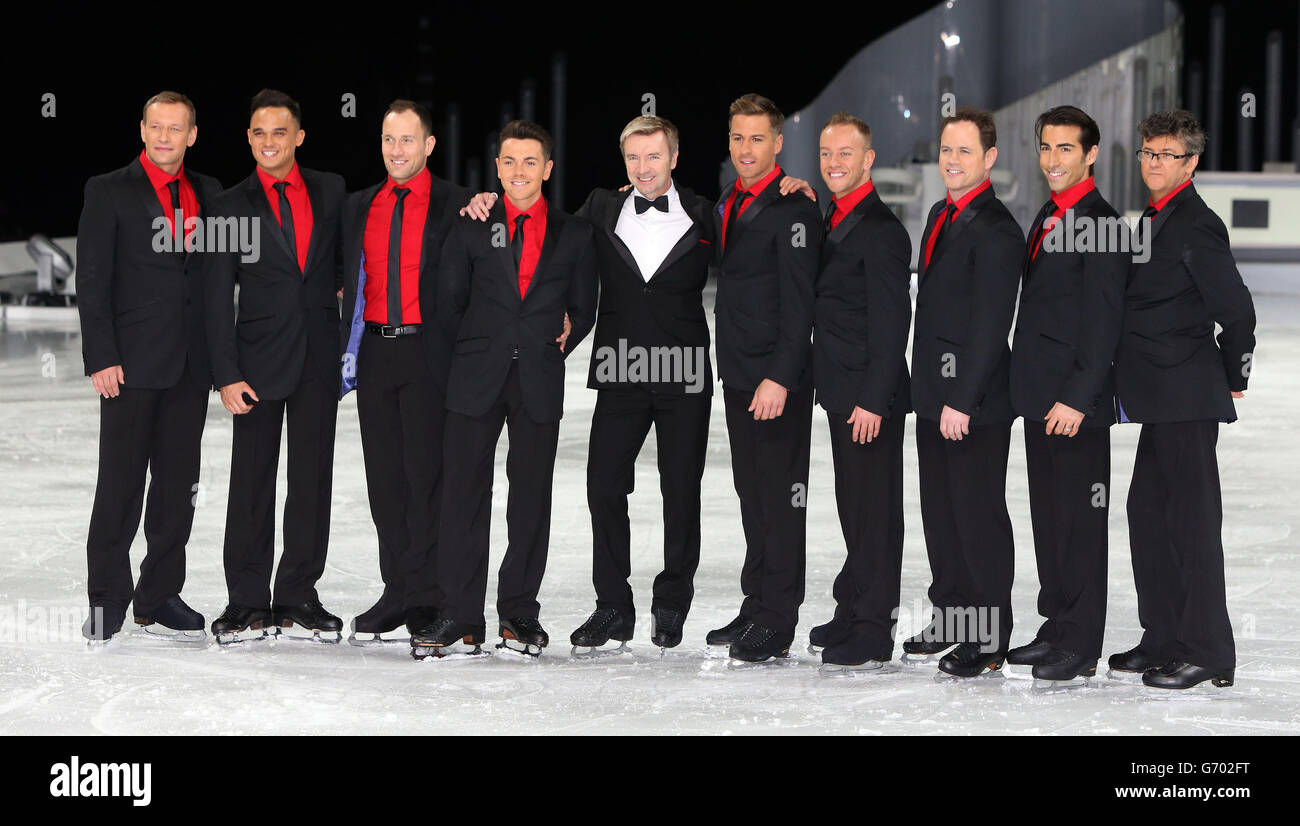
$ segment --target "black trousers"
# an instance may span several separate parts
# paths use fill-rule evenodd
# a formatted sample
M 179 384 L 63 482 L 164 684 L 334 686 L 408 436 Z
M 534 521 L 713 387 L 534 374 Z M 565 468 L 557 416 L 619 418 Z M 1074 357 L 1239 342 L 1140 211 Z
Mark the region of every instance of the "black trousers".
M 653 605 L 688 614 L 694 593 L 693 580 L 699 562 L 701 541 L 700 492 L 707 445 L 711 398 L 708 394 L 665 395 L 638 388 L 599 390 L 592 419 L 587 468 L 587 495 L 593 529 L 593 576 L 598 608 L 612 608 L 635 616 L 633 594 L 629 585 L 631 545 L 627 497 L 634 491 L 635 463 L 652 423 L 655 429 L 664 525 L 664 567 L 653 583 Z
M 1036 607 L 1044 620 L 1035 637 L 1058 647 L 1093 659 L 1101 656 L 1105 621 L 1107 582 L 1107 527 L 1110 484 L 1110 428 L 1083 428 L 1075 436 L 1047 435 L 1043 423 L 1026 421 L 1024 430 L 1029 496 L 1036 561 L 1040 588 Z
M 806 520 L 813 392 L 789 393 L 782 415 L 769 421 L 755 421 L 748 409 L 754 393 L 724 388 L 724 402 L 731 453 L 734 485 L 739 497 L 746 550 L 740 585 L 744 596 L 740 615 L 782 634 L 792 634 L 797 623 L 799 607 L 804 599 L 806 555 Z
M 903 442 L 906 419 L 902 416 L 883 418 L 879 434 L 868 444 L 852 442 L 852 425 L 845 422 L 848 416 L 828 412 L 837 508 L 847 550 L 845 563 L 834 581 L 835 619 L 850 624 L 852 636 L 873 647 L 873 658 L 891 659 L 899 600 L 904 533 L 903 494 Z
M 940 435 L 938 422 L 917 417 L 916 434 L 922 522 L 933 580 L 928 592 L 946 640 L 975 642 L 1007 649 L 1012 628 L 1011 591 L 1014 572 L 1014 542 L 1005 493 L 1011 422 L 972 427 L 962 440 L 946 440 Z
M 318 377 L 302 379 L 286 399 L 261 399 L 247 413 L 234 416 L 231 470 L 224 544 L 224 568 L 230 604 L 266 609 L 272 604 L 298 605 L 318 598 L 315 586 L 324 571 L 328 548 L 335 432 L 338 398 L 335 383 Z M 271 579 L 274 564 L 276 483 L 282 434 L 287 419 L 287 492 L 283 524 L 283 552 L 275 574 L 273 599 Z
M 119 397 L 100 400 L 100 430 L 98 476 L 87 541 L 88 593 L 90 606 L 114 604 L 124 610 L 133 601 L 136 615 L 147 616 L 169 597 L 180 594 L 185 578 L 185 548 L 190 535 L 199 490 L 201 438 L 205 422 L 209 391 L 187 366 L 178 384 L 166 389 L 141 389 L 122 384 Z M 146 547 L 138 584 L 134 584 L 129 554 L 143 512 Z M 145 504 L 146 470 L 150 477 L 146 508 Z
M 436 571 L 442 474 L 442 440 L 445 415 L 444 394 L 430 371 L 422 337 L 431 331 L 391 339 L 365 332 L 358 355 L 357 406 L 371 514 L 377 530 L 380 574 L 387 594 L 405 607 L 437 607 L 441 598 L 437 588 Z
M 1140 647 L 1153 655 L 1186 661 L 1208 669 L 1235 668 L 1235 646 L 1226 604 L 1222 539 L 1222 503 L 1216 453 L 1219 423 L 1214 421 L 1142 424 L 1127 505 L 1131 551 L 1138 602 L 1139 619 L 1144 631 Z
M 508 428 L 509 448 L 506 465 L 509 487 L 507 506 L 508 538 L 507 549 L 499 570 L 497 608 L 499 619 L 537 618 L 541 610 L 537 597 L 545 570 L 549 541 L 553 474 L 560 422 L 535 423 L 524 410 L 517 361 L 512 366 L 500 396 L 485 415 L 474 417 L 447 411 L 443 452 L 447 477 L 455 482 L 445 486 L 441 511 L 442 540 L 438 550 L 438 577 L 444 596 L 442 615 L 459 622 L 483 624 L 488 570 L 495 448 L 504 424 Z

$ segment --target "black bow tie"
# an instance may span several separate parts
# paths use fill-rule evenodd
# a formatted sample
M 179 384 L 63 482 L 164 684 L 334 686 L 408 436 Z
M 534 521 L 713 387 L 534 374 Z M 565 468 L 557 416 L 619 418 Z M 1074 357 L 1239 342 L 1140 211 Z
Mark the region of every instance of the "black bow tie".
M 669 210 L 668 195 L 664 194 L 653 200 L 653 201 L 637 195 L 634 200 L 635 211 L 639 215 L 644 213 L 652 207 L 666 214 Z

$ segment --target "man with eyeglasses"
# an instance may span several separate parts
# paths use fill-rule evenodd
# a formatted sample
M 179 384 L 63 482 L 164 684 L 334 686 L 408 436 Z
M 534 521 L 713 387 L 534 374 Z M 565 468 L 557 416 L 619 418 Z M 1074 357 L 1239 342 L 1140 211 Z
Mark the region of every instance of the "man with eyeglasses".
M 1130 544 L 1143 636 L 1137 647 L 1109 658 L 1112 672 L 1143 673 L 1143 684 L 1156 688 L 1187 689 L 1209 679 L 1216 686 L 1232 686 L 1236 653 L 1226 603 L 1222 540 L 1222 505 L 1216 453 L 1219 424 L 1236 420 L 1233 398 L 1243 398 L 1253 362 L 1255 315 L 1251 296 L 1234 264 L 1224 223 L 1202 200 L 1191 181 L 1207 136 L 1191 112 L 1176 110 L 1152 114 L 1139 124 L 1141 173 L 1151 195 L 1142 220 L 1151 220 L 1149 259 L 1131 267 L 1125 298 L 1125 314 L 1115 368 L 1119 419 L 1143 423 L 1128 498 Z M 1215 345 L 1216 323 L 1222 328 Z

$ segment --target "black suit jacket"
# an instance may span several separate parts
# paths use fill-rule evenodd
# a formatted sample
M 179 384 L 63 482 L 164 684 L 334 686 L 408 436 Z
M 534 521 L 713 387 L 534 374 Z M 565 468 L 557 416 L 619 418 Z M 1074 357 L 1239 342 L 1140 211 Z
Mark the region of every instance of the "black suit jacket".
M 633 386 L 674 395 L 686 394 L 687 382 L 621 382 L 597 375 L 604 347 L 618 353 L 621 339 L 626 347 L 671 347 L 686 352 L 686 348 L 702 348 L 704 375 L 696 380 L 704 384 L 696 393 L 712 395 L 712 370 L 708 355 L 710 336 L 703 308 L 702 294 L 714 256 L 714 223 L 709 214 L 711 202 L 680 186 L 677 190 L 682 206 L 694 224 L 676 244 L 647 282 L 628 248 L 615 232 L 624 204 L 635 192 L 632 188 L 621 192 L 595 189 L 576 215 L 593 223 L 601 293 L 588 382 L 588 388 L 599 389 Z
M 910 410 L 909 378 L 906 362 L 906 350 L 911 321 L 910 271 L 911 245 L 906 229 L 874 189 L 825 237 L 821 249 L 821 264 L 815 285 L 815 314 L 813 340 L 814 381 L 818 403 L 829 412 L 847 418 L 855 406 L 884 417 L 903 416 Z
M 719 257 L 719 274 L 715 309 L 717 337 L 716 347 L 719 376 L 724 387 L 752 393 L 764 378 L 773 380 L 791 392 L 811 389 L 811 332 L 813 320 L 813 286 L 817 273 L 823 221 L 814 203 L 798 191 L 782 197 L 778 189 L 783 173 L 765 187 L 740 214 L 735 226 L 728 227 L 728 242 Z M 713 213 L 715 236 L 722 238 L 723 213 L 731 190 L 725 190 Z
M 1237 418 L 1230 392 L 1246 390 L 1255 344 L 1255 315 L 1252 298 L 1235 265 L 1224 224 L 1190 184 L 1170 200 L 1152 220 L 1150 261 L 1131 265 L 1125 295 L 1125 313 L 1116 364 L 1117 395 L 1126 417 L 1135 422 L 1233 421 Z M 1215 323 L 1222 327 L 1215 344 Z
M 938 422 L 945 405 L 970 416 L 972 426 L 1010 421 L 1015 417 L 1009 395 L 1010 332 L 1026 247 L 1018 224 L 990 187 L 974 198 L 945 230 L 927 268 L 923 248 L 920 256 L 911 381 L 912 404 L 919 417 Z M 933 205 L 922 238 L 928 239 L 937 218 L 945 212 L 946 200 Z
M 439 304 L 439 264 L 444 244 L 458 216 L 459 209 L 466 205 L 472 197 L 468 190 L 431 175 L 430 200 L 426 217 L 420 260 L 419 302 L 421 321 L 425 328 L 422 337 L 430 370 L 440 393 L 445 390 L 450 362 L 450 347 L 438 326 Z M 347 196 L 343 212 L 343 298 L 340 348 L 343 378 L 341 395 L 346 395 L 360 379 L 356 369 L 356 355 L 364 328 L 365 311 L 363 253 L 365 227 L 372 202 L 385 182 L 381 183 Z
M 187 359 L 205 387 L 211 387 L 211 373 L 204 321 L 204 302 L 201 253 L 154 251 L 154 240 L 161 230 L 165 237 L 164 210 L 138 157 L 121 169 L 88 179 L 78 229 L 76 283 L 86 376 L 115 365 L 121 365 L 127 386 L 149 389 L 165 389 L 180 381 Z M 222 186 L 214 179 L 185 168 L 183 172 L 198 198 L 200 217 L 207 215 Z
M 1015 412 L 1030 422 L 1043 422 L 1053 405 L 1060 402 L 1085 414 L 1082 426 L 1105 427 L 1115 422 L 1112 366 L 1122 321 L 1124 287 L 1131 255 L 1121 250 L 1097 251 L 1067 251 L 1049 248 L 1046 242 L 1031 261 L 1027 253 L 1011 357 L 1010 389 Z M 1072 207 L 1075 221 L 1119 221 L 1119 213 L 1094 189 Z M 1049 200 L 1029 228 L 1026 248 L 1033 246 L 1033 236 L 1041 221 L 1055 212 L 1055 203 Z M 1068 229 L 1068 216 L 1062 219 L 1062 231 Z
M 336 372 L 339 317 L 337 290 L 340 283 L 340 217 L 346 188 L 340 175 L 299 167 L 311 203 L 312 229 L 304 272 L 299 269 L 297 257 L 291 251 L 256 172 L 221 195 L 212 211 L 222 218 L 260 219 L 260 254 L 256 261 L 243 262 L 237 251 L 206 255 L 207 324 L 215 384 L 218 388 L 245 380 L 262 399 L 284 399 L 291 395 L 303 378 L 330 379 Z M 239 283 L 238 318 L 236 322 L 232 298 L 234 284 Z
M 440 325 L 449 345 L 454 347 L 448 382 L 447 408 L 466 416 L 482 416 L 500 397 L 517 348 L 520 380 L 527 416 L 538 424 L 560 421 L 563 412 L 564 360 L 594 326 L 599 287 L 592 228 L 588 222 L 566 214 L 553 204 L 547 204 L 546 232 L 539 261 L 525 296 L 521 297 L 507 229 L 504 205 L 498 200 L 485 223 L 465 217 L 455 223 L 443 249 L 440 285 L 443 291 L 439 303 Z M 555 340 L 562 332 L 566 311 L 573 327 L 563 352 Z

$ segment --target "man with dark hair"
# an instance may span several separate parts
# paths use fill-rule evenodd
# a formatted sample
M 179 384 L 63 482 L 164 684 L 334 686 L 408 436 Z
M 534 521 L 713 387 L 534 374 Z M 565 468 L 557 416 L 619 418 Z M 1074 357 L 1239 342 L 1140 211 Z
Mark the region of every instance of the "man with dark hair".
M 988 111 L 963 106 L 945 120 L 940 137 L 939 166 L 948 190 L 947 198 L 932 206 L 918 259 L 918 289 L 912 359 L 912 403 L 917 415 L 916 432 L 922 518 L 932 577 L 929 596 L 935 611 L 931 625 L 903 644 L 908 657 L 931 656 L 957 646 L 940 660 L 939 669 L 955 677 L 973 677 L 1002 666 L 1011 630 L 1011 592 L 1014 558 L 1012 527 L 1006 504 L 1005 483 L 1013 412 L 1008 388 L 1010 353 L 1007 343 L 1026 249 L 1019 225 L 991 189 L 989 174 L 997 158 L 995 126 Z
M 259 223 L 261 243 L 257 260 L 244 261 L 237 252 L 210 253 L 206 270 L 207 324 L 214 378 L 225 407 L 235 416 L 224 552 L 228 605 L 211 627 L 219 642 L 235 642 L 243 631 L 298 627 L 322 641 L 339 642 L 342 621 L 323 608 L 315 587 L 323 573 L 328 549 L 337 394 L 337 352 L 340 216 L 346 188 L 342 176 L 299 167 L 295 152 L 305 139 L 299 104 L 285 93 L 267 89 L 253 97 L 247 137 L 257 167 L 247 179 L 223 193 L 214 211 L 222 218 Z M 282 433 L 286 429 L 288 447 L 287 480 L 282 553 L 273 588 L 276 482 Z M 231 301 L 236 283 L 239 287 L 238 319 Z
M 91 641 L 105 642 L 121 629 L 128 603 L 134 603 L 134 619 L 147 631 L 202 638 L 205 621 L 179 597 L 185 578 L 185 547 L 190 534 L 199 482 L 200 446 L 212 376 L 203 320 L 203 293 L 199 256 L 190 252 L 193 223 L 208 212 L 221 187 L 217 181 L 183 166 L 185 153 L 198 137 L 193 102 L 177 92 L 162 92 L 146 102 L 139 127 L 143 151 L 125 167 L 88 180 L 78 229 L 77 284 L 85 370 L 101 400 L 98 476 L 87 541 L 89 616 L 82 633 Z M 146 472 L 151 478 L 145 515 L 146 552 L 138 584 L 133 585 L 129 554 L 144 504 Z
M 879 669 L 892 658 L 903 549 L 903 445 L 905 420 L 910 404 L 906 351 L 911 315 L 910 280 L 911 242 L 903 225 L 877 193 L 870 174 L 875 158 L 868 124 L 843 112 L 833 115 L 820 133 L 820 172 L 833 197 L 826 211 L 820 268 L 816 279 L 813 360 L 815 396 L 828 415 L 837 507 L 848 555 L 834 584 L 835 612 L 831 621 L 811 629 L 809 646 L 822 649 L 823 665 L 848 669 Z
M 783 115 L 771 100 L 749 93 L 730 106 L 728 142 L 738 181 L 723 193 L 715 208 L 715 233 L 721 242 L 716 307 L 716 350 L 730 442 L 734 485 L 740 500 L 746 552 L 740 580 L 744 599 L 736 619 L 707 635 L 708 646 L 729 646 L 729 657 L 742 662 L 761 662 L 788 655 L 804 594 L 807 488 L 812 407 L 811 342 L 813 291 L 821 239 L 821 219 L 814 205 L 802 196 L 781 194 L 778 183 L 785 176 L 775 159 L 782 146 Z
M 505 196 L 493 209 L 486 224 L 467 220 L 456 223 L 443 247 L 438 317 L 449 347 L 454 347 L 448 382 L 444 456 L 447 474 L 456 484 L 444 486 L 437 570 L 443 598 L 437 619 L 413 630 L 413 655 L 438 657 L 461 641 L 477 652 L 484 639 L 494 454 L 503 424 L 508 426 L 508 545 L 499 573 L 497 609 L 501 647 L 537 657 L 550 640 L 539 621 L 538 597 L 549 546 L 552 482 L 564 393 L 564 359 L 595 324 L 598 284 L 591 225 L 548 204 L 541 191 L 553 168 L 550 134 L 528 121 L 513 121 L 501 130 L 496 167 Z M 566 313 L 573 328 L 565 335 Z
M 1007 663 L 1032 666 L 1035 679 L 1063 682 L 1095 674 L 1105 625 L 1108 499 L 1110 487 L 1110 426 L 1114 421 L 1112 362 L 1119 336 L 1128 259 L 1124 249 L 1095 248 L 1090 244 L 1057 244 L 1063 234 L 1090 224 L 1097 240 L 1117 236 L 1105 229 L 1121 219 L 1096 189 L 1092 172 L 1098 155 L 1099 131 L 1094 120 L 1075 106 L 1059 106 L 1040 114 L 1035 126 L 1041 169 L 1052 195 L 1031 224 L 1011 359 L 1010 388 L 1014 411 L 1023 417 L 1030 504 L 1039 583 L 1038 609 L 1044 620 L 1031 643 L 1007 651 Z
M 1222 538 L 1222 503 L 1216 452 L 1219 424 L 1237 420 L 1233 399 L 1244 397 L 1253 362 L 1255 315 L 1252 298 L 1235 265 L 1224 224 L 1196 192 L 1192 179 L 1205 143 L 1205 133 L 1190 111 L 1178 110 L 1154 113 L 1139 124 L 1141 173 L 1151 195 L 1142 219 L 1150 221 L 1149 259 L 1133 264 L 1128 277 L 1122 333 L 1115 365 L 1119 420 L 1142 423 L 1127 505 L 1132 560 L 1143 636 L 1136 648 L 1110 657 L 1111 671 L 1142 673 L 1145 685 L 1185 690 L 1209 679 L 1216 686 L 1233 685 L 1236 650 L 1226 602 Z
M 433 621 L 440 598 L 435 575 L 442 474 L 442 441 L 450 347 L 437 329 L 439 260 L 444 243 L 467 192 L 430 174 L 426 163 L 436 144 L 428 109 L 410 100 L 394 100 L 381 121 L 381 152 L 388 179 L 349 196 L 343 213 L 342 395 L 357 389 L 357 408 L 371 513 L 377 531 L 379 566 L 384 589 L 376 604 L 355 618 L 350 643 L 378 644 L 405 623 L 408 634 L 393 641 L 408 642 L 415 631 Z

